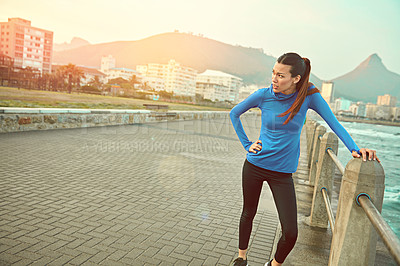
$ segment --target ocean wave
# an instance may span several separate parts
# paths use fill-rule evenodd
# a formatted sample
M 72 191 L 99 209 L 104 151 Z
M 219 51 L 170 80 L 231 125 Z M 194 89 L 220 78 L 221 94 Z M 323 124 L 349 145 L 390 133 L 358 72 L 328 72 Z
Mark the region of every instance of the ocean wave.
M 394 201 L 398 205 L 399 200 L 400 202 L 400 192 L 395 193 L 385 192 L 384 197 L 384 202 L 385 202 L 389 203 Z
M 353 135 L 362 136 L 369 138 L 373 137 L 372 138 L 391 139 L 396 139 L 400 141 L 400 135 L 395 135 L 394 133 L 388 132 L 382 132 L 369 129 L 364 130 L 356 129 L 352 129 L 354 130 L 349 130 L 349 133 Z
M 400 187 L 395 183 L 390 181 L 398 181 L 395 179 L 393 180 L 386 180 L 390 182 L 386 182 L 385 193 L 388 193 L 388 195 L 396 194 L 400 195 Z
M 356 123 L 341 122 L 345 129 L 356 139 L 360 138 L 367 139 L 383 141 L 387 140 L 394 141 L 398 141 L 400 146 L 400 133 L 399 127 L 387 126 Z M 319 123 L 325 126 L 328 132 L 333 132 L 326 123 L 325 121 L 319 121 Z

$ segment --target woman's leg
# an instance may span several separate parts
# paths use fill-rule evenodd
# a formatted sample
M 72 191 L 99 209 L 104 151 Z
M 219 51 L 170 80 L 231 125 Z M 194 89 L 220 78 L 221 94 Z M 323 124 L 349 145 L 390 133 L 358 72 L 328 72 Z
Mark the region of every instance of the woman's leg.
M 242 177 L 243 204 L 243 209 L 240 220 L 239 231 L 239 257 L 247 258 L 242 254 L 245 254 L 247 249 L 252 229 L 252 225 L 257 209 L 260 195 L 263 183 L 262 177 L 260 179 L 260 174 L 256 168 L 246 160 L 243 166 Z
M 283 263 L 286 258 L 290 252 L 293 248 L 297 239 L 298 234 L 297 219 L 297 211 L 296 198 L 293 180 L 290 174 L 281 173 L 282 175 L 267 180 L 272 192 L 282 228 L 282 235 L 278 243 L 277 248 L 275 255 L 275 260 L 279 263 Z

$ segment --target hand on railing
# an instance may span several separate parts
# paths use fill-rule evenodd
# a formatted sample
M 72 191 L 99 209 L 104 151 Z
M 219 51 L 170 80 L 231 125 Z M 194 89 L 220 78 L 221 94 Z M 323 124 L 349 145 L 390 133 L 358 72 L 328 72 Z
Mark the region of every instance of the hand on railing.
M 365 148 L 361 148 L 358 154 L 357 151 L 353 151 L 352 154 L 353 157 L 356 158 L 360 158 L 362 155 L 363 161 L 366 161 L 367 155 L 369 160 L 376 160 L 380 163 L 381 162 L 377 156 L 376 155 L 376 150 L 369 149 Z M 360 152 L 361 154 L 361 155 L 359 154 Z

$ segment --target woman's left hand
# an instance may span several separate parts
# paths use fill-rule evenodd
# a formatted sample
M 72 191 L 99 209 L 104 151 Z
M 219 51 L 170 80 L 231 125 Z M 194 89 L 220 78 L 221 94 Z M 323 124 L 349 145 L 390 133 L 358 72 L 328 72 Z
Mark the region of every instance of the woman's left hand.
M 365 148 L 362 148 L 358 151 L 360 151 L 361 155 L 359 154 L 355 151 L 352 152 L 352 156 L 355 158 L 358 158 L 362 156 L 364 162 L 365 161 L 366 161 L 368 154 L 368 159 L 371 160 L 376 160 L 380 163 L 381 162 L 377 156 L 376 155 L 376 150 L 369 149 Z

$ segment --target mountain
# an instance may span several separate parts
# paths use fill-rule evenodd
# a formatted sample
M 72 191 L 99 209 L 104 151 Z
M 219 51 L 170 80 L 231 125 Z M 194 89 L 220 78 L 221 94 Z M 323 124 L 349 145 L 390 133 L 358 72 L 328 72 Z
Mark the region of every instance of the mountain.
M 90 66 L 99 66 L 103 55 L 111 55 L 116 58 L 116 62 L 117 66 L 135 69 L 137 64 L 160 63 L 167 63 L 170 59 L 174 59 L 183 65 L 191 67 L 197 70 L 201 73 L 208 69 L 218 70 L 241 77 L 246 84 L 256 84 L 262 86 L 270 83 L 271 72 L 276 58 L 265 54 L 262 49 L 250 48 L 231 45 L 203 37 L 190 34 L 174 32 L 175 33 L 166 33 L 157 35 L 137 41 L 122 41 L 107 43 L 88 45 L 69 50 L 54 52 L 53 63 L 66 64 L 71 63 L 79 65 Z M 321 81 L 313 74 L 311 79 L 316 86 L 320 87 Z
M 61 44 L 54 44 L 53 51 L 61 51 L 68 50 L 80 47 L 87 45 L 90 45 L 90 43 L 82 38 L 74 37 L 69 44 L 65 42 Z
M 332 80 L 334 84 L 334 90 L 335 98 L 344 97 L 356 101 L 360 101 L 376 103 L 378 95 L 390 94 L 397 97 L 400 101 L 400 75 L 388 70 L 383 63 L 381 58 L 376 54 L 372 54 L 351 72 L 336 78 Z

